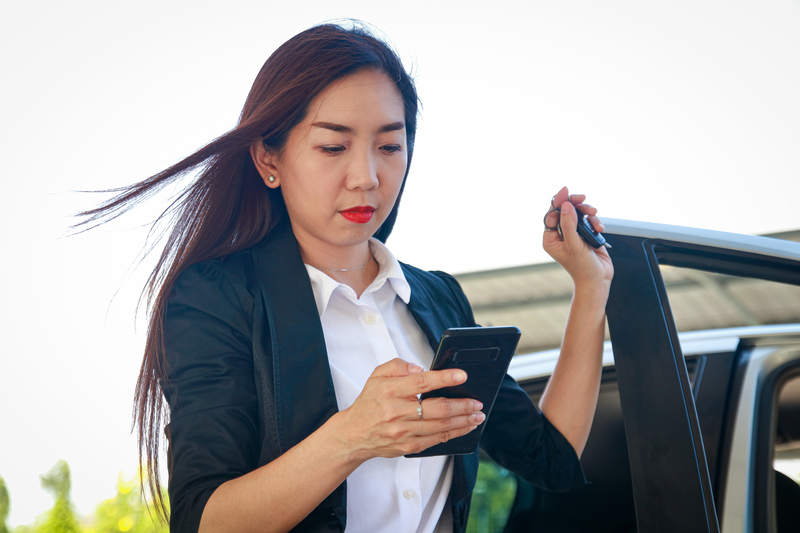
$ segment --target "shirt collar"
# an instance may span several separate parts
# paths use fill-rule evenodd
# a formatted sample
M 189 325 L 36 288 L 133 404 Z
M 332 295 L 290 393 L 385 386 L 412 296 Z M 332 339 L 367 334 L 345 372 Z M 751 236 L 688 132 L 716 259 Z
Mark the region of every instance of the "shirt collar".
M 388 281 L 393 291 L 407 304 L 410 300 L 411 290 L 400 265 L 398 261 L 384 244 L 375 238 L 370 238 L 369 243 L 370 251 L 379 266 L 379 272 L 375 279 L 365 291 L 365 294 L 378 290 Z M 334 291 L 341 287 L 347 287 L 329 276 L 324 272 L 312 266 L 305 264 L 310 279 L 319 315 L 322 316 Z
M 400 264 L 394 256 L 382 242 L 372 237 L 369 242 L 371 253 L 378 263 L 380 268 L 379 273 L 375 280 L 367 290 L 373 290 L 372 287 L 376 289 L 381 287 L 384 281 L 388 279 L 395 293 L 402 299 L 404 303 L 408 304 L 410 300 L 411 290 Z

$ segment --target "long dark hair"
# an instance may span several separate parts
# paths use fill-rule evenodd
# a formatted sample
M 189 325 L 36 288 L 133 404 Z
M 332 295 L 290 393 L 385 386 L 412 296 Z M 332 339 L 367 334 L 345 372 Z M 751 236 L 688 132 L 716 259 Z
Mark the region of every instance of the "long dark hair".
M 404 100 L 409 166 L 413 152 L 418 106 L 418 100 L 414 84 L 395 52 L 360 23 L 354 22 L 350 27 L 334 24 L 325 24 L 313 27 L 288 40 L 269 57 L 257 75 L 243 108 L 238 126 L 166 170 L 130 186 L 107 190 L 117 194 L 97 207 L 79 214 L 82 219 L 75 227 L 90 228 L 115 218 L 190 172 L 199 171 L 196 179 L 185 188 L 155 222 L 155 226 L 166 223 L 168 227 L 165 245 L 143 291 L 150 314 L 144 356 L 135 392 L 133 422 L 139 445 L 139 466 L 149 479 L 146 485 L 154 500 L 157 514 L 166 520 L 168 516 L 159 479 L 159 449 L 162 427 L 169 418 L 161 387 L 167 376 L 164 354 L 163 322 L 168 295 L 178 275 L 193 263 L 224 256 L 254 245 L 266 236 L 286 212 L 280 190 L 266 188 L 248 152 L 252 143 L 261 139 L 270 150 L 282 151 L 293 127 L 302 121 L 312 100 L 331 83 L 365 69 L 374 69 L 389 76 L 396 84 Z M 375 236 L 384 242 L 392 231 L 406 177 L 396 204 Z

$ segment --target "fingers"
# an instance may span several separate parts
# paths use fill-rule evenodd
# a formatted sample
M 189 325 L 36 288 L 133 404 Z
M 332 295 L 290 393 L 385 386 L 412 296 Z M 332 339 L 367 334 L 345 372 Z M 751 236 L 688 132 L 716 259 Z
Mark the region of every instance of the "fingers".
M 479 424 L 475 424 L 470 426 L 460 428 L 456 428 L 433 433 L 429 435 L 421 436 L 409 442 L 403 447 L 402 454 L 412 454 L 421 452 L 437 444 L 443 443 L 456 438 L 466 435 L 477 428 Z
M 425 399 L 421 404 L 424 415 L 423 419 L 410 420 L 406 422 L 405 429 L 412 438 L 407 441 L 404 446 L 404 454 L 420 452 L 436 444 L 442 443 L 467 434 L 474 430 L 485 421 L 486 415 L 478 410 L 483 407 L 481 402 L 466 399 L 450 400 L 439 398 Z
M 467 374 L 461 369 L 452 369 L 437 371 L 425 371 L 417 365 L 396 358 L 376 367 L 365 386 L 365 390 L 369 387 L 375 386 L 380 390 L 380 394 L 387 397 L 407 399 L 416 398 L 421 394 L 442 388 L 455 386 L 464 383 L 467 379 Z
M 569 193 L 568 188 L 565 186 L 556 193 L 551 202 L 551 206 L 554 208 L 559 209 L 564 202 L 569 198 Z
M 442 442 L 442 434 L 448 434 L 448 440 L 452 437 L 454 433 L 464 434 L 468 433 L 482 423 L 483 423 L 486 417 L 481 411 L 470 415 L 432 420 L 427 420 L 419 421 L 415 427 L 419 436 L 423 438 L 428 437 L 433 437 L 435 442 Z
M 559 209 L 564 202 L 568 202 L 574 205 L 578 205 L 583 203 L 586 198 L 586 194 L 570 194 L 566 186 L 559 190 L 553 198 L 551 203 L 553 208 Z
M 568 194 L 569 202 L 574 205 L 578 205 L 582 204 L 585 200 L 586 199 L 586 195 L 582 194 L 570 194 L 569 196 Z
M 595 216 L 587 216 L 587 218 L 592 225 L 595 230 L 596 231 L 601 233 L 606 230 L 602 221 L 599 217 Z
M 457 399 L 429 398 L 417 404 L 422 409 L 423 416 L 421 420 L 417 415 L 418 409 L 412 418 L 424 423 L 416 426 L 421 435 L 478 425 L 486 419 L 485 414 L 480 411 L 483 406 L 481 402 L 469 399 Z
M 459 369 L 423 372 L 420 368 L 399 359 L 395 359 L 377 367 L 354 403 L 344 411 L 348 426 L 343 432 L 345 442 L 367 457 L 391 457 L 418 452 L 438 443 L 467 434 L 485 421 L 482 402 L 467 398 L 429 398 L 420 402 L 417 398 L 421 393 L 461 384 L 467 380 L 467 373 Z
M 544 217 L 545 231 L 554 231 L 559 221 L 560 211 L 565 203 L 569 203 L 577 207 L 580 212 L 586 215 L 593 216 L 597 215 L 597 209 L 589 204 L 584 204 L 586 197 L 584 194 L 569 194 L 568 187 L 562 187 L 551 200 L 551 205 Z
M 576 204 L 573 201 L 573 204 L 578 211 L 588 219 L 595 231 L 602 233 L 605 229 L 601 219 L 596 216 L 598 211 L 596 207 L 584 203 Z
M 597 216 L 597 208 L 589 204 L 584 203 L 587 195 L 581 194 L 570 194 L 566 186 L 559 190 L 551 201 L 551 206 L 546 213 L 543 221 L 545 228 L 545 243 L 563 240 L 564 226 L 562 225 L 558 236 L 546 234 L 550 233 L 554 233 L 562 222 L 563 216 L 561 212 L 565 203 L 570 203 L 578 212 L 577 216 L 585 215 L 594 229 L 599 232 L 604 231 L 604 226 L 601 220 Z
M 421 430 L 420 435 L 442 433 L 447 431 L 458 430 L 466 428 L 475 427 L 483 422 L 486 418 L 484 412 L 473 413 L 473 414 L 456 417 L 444 418 L 432 420 L 422 420 L 420 426 Z
M 595 216 L 597 213 L 597 208 L 591 205 L 583 203 L 577 203 L 573 202 L 573 204 L 577 209 L 581 213 L 588 216 Z
M 394 359 L 376 367 L 372 373 L 372 377 L 402 377 L 423 372 L 423 368 L 415 364 L 407 362 L 399 358 L 394 358 Z
M 455 386 L 464 383 L 467 379 L 467 374 L 463 370 L 455 369 L 450 370 L 432 371 L 428 371 L 417 374 L 396 382 L 398 396 L 414 396 L 442 388 Z
M 484 405 L 478 400 L 465 399 L 427 398 L 421 402 L 422 411 L 424 420 L 429 420 L 444 419 L 457 416 L 476 414 L 480 412 Z

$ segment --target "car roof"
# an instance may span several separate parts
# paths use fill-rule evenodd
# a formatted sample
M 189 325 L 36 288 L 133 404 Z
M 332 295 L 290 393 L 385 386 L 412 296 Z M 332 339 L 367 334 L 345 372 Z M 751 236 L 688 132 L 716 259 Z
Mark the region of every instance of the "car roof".
M 604 233 L 626 236 L 660 239 L 684 243 L 709 246 L 784 258 L 794 260 L 800 260 L 800 243 L 768 237 L 747 235 L 704 229 L 620 219 L 604 218 L 603 223 L 605 227 Z

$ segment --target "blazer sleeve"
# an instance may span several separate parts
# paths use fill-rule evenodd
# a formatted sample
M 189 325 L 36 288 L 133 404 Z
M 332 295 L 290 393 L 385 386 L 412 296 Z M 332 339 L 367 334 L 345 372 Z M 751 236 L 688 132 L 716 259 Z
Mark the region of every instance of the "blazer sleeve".
M 240 297 L 226 277 L 211 262 L 191 266 L 178 277 L 170 294 L 164 321 L 164 329 L 167 376 L 162 388 L 170 408 L 170 421 L 167 427 L 169 443 L 169 492 L 171 511 L 170 532 L 197 532 L 205 505 L 212 493 L 225 482 L 243 475 L 257 468 L 259 435 L 257 396 L 254 378 L 252 347 L 252 321 Z
M 528 395 L 508 373 L 502 383 L 481 439 L 481 446 L 493 460 L 533 484 L 550 491 L 564 491 L 581 486 L 587 483 L 580 461 L 574 449 L 565 438 L 546 418 L 533 403 Z M 434 272 L 446 283 L 457 303 L 465 326 L 476 326 L 471 307 L 466 296 L 455 278 L 442 272 Z
M 481 446 L 497 463 L 514 472 L 527 481 L 546 490 L 560 492 L 579 487 L 587 483 L 580 461 L 573 447 L 566 439 L 545 417 L 511 376 L 506 375 L 502 384 L 481 440 Z

